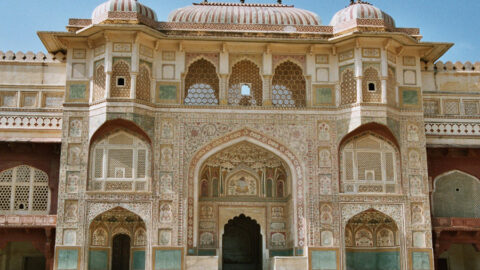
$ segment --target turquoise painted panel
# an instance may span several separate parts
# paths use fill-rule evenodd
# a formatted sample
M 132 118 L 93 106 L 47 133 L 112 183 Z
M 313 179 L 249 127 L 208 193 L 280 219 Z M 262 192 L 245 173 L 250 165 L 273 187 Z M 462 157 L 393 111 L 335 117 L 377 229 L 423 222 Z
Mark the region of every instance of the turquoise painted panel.
M 403 104 L 406 105 L 418 105 L 419 103 L 418 91 L 416 90 L 407 90 L 403 89 L 402 92 L 403 100 Z
M 293 256 L 293 251 L 292 249 L 288 249 L 286 250 L 270 250 L 270 257 L 286 257 Z
M 84 84 L 71 84 L 70 87 L 69 98 L 72 99 L 85 99 L 86 97 L 86 85 Z
M 480 183 L 474 178 L 465 174 L 457 172 L 453 172 L 453 173 L 443 176 L 437 179 L 435 185 L 435 190 L 433 194 L 433 211 L 435 217 L 450 217 L 473 218 L 480 218 L 480 196 L 478 196 L 480 189 Z
M 303 256 L 304 252 L 303 248 L 296 248 L 295 251 L 295 255 L 298 256 Z
M 320 87 L 315 89 L 316 101 L 317 105 L 324 104 L 332 104 L 333 102 L 333 90 L 330 88 L 322 88 Z
M 412 270 L 430 270 L 431 268 L 430 263 L 430 259 L 429 252 L 413 252 L 412 255 Z
M 400 270 L 399 252 L 392 251 L 390 252 L 347 252 L 347 270 Z
M 169 100 L 176 101 L 177 99 L 177 87 L 174 85 L 160 85 L 159 88 L 159 99 L 162 100 Z
M 60 249 L 61 250 L 57 250 L 58 254 L 58 269 L 61 270 L 70 270 L 77 269 L 78 265 L 78 250 L 74 250 Z
M 331 250 L 333 251 L 312 251 L 312 256 L 311 260 L 312 270 L 336 270 L 337 268 L 337 255 L 336 251 Z
M 180 250 L 156 250 L 155 255 L 155 270 L 181 270 L 182 255 Z
M 106 250 L 90 250 L 89 255 L 89 260 L 88 264 L 89 270 L 108 270 L 108 251 Z
M 144 250 L 138 250 L 133 252 L 133 260 L 132 265 L 133 270 L 145 270 L 145 262 L 146 254 Z

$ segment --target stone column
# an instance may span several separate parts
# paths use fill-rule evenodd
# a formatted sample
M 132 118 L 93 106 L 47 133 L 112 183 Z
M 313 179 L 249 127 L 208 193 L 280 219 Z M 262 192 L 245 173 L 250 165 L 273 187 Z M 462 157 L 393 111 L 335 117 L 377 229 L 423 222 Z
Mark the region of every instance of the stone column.
M 112 78 L 113 60 L 112 58 L 113 44 L 107 40 L 105 52 L 105 71 L 106 75 L 105 90 L 105 98 L 110 98 L 111 96 L 111 82 Z
M 271 81 L 273 76 L 271 75 L 263 75 L 263 83 L 262 96 L 263 100 L 262 101 L 262 106 L 272 106 L 272 98 Z
M 219 74 L 220 78 L 219 83 L 219 105 L 228 105 L 228 92 L 227 94 L 228 88 L 228 74 Z
M 354 60 L 355 68 L 355 74 L 357 86 L 357 103 L 359 104 L 363 102 L 363 94 L 362 90 L 363 84 L 362 86 L 363 74 L 363 66 L 362 59 L 361 48 L 355 48 L 355 56 Z
M 137 40 L 133 43 L 132 49 L 131 64 L 131 89 L 130 96 L 132 99 L 136 99 L 136 84 L 139 68 L 139 44 Z
M 388 96 L 387 90 L 388 70 L 387 53 L 385 49 L 381 49 L 381 77 L 380 75 L 381 81 L 381 103 L 383 104 L 387 104 L 387 94 Z
M 136 87 L 138 72 L 131 72 L 131 87 L 130 98 L 135 99 L 136 99 Z

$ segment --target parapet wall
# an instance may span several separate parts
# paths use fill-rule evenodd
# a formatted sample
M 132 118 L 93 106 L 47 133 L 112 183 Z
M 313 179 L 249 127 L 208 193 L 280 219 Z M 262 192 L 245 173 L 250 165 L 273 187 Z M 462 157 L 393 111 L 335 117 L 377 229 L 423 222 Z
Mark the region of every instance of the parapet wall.
M 45 54 L 42 52 L 34 53 L 30 51 L 26 53 L 20 51 L 16 53 L 12 51 L 8 51 L 6 52 L 0 51 L 0 62 L 48 62 L 55 63 L 53 62 L 61 63 L 65 61 L 66 57 L 61 51 L 55 54 Z
M 449 61 L 445 63 L 439 61 L 434 64 L 422 64 L 422 87 L 424 91 L 448 92 L 463 93 L 473 93 L 480 94 L 480 62 L 475 62 L 473 65 L 470 61 L 465 63 L 459 62 L 454 63 Z

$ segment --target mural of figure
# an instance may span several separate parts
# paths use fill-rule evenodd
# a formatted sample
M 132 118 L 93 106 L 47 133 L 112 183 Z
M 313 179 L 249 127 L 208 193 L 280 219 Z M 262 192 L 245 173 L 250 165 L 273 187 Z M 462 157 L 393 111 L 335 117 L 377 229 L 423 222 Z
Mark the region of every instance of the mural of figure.
M 80 165 L 80 158 L 81 150 L 79 146 L 70 146 L 68 153 L 68 165 L 70 165 L 75 166 Z
M 169 139 L 173 138 L 173 124 L 172 122 L 168 120 L 164 120 L 162 123 L 161 133 L 161 137 L 164 139 Z
M 329 195 L 332 193 L 332 189 L 331 185 L 332 185 L 331 181 L 331 177 L 328 175 L 321 175 L 320 178 L 320 194 L 323 195 Z
M 392 231 L 388 229 L 385 228 L 380 230 L 377 233 L 377 246 L 380 247 L 387 247 L 394 246 L 394 235 Z
M 212 219 L 213 217 L 213 207 L 211 206 L 202 206 L 201 211 L 201 218 L 204 219 Z
M 65 222 L 75 222 L 77 221 L 78 211 L 78 203 L 75 201 L 66 201 L 65 206 L 65 214 L 64 216 Z
M 319 151 L 319 167 L 322 168 L 327 168 L 331 167 L 331 155 L 329 150 L 327 149 L 323 149 Z
M 145 246 L 146 244 L 146 233 L 144 229 L 142 228 L 141 228 L 137 230 L 135 234 L 135 246 Z
M 275 232 L 277 233 L 272 233 L 271 240 L 272 246 L 275 247 L 284 247 L 286 244 L 285 234 L 283 233 Z
M 92 245 L 95 246 L 105 246 L 106 244 L 107 234 L 105 230 L 101 228 L 99 228 L 95 230 L 92 236 Z
M 411 142 L 417 142 L 419 140 L 418 131 L 418 126 L 413 124 L 409 124 L 407 128 L 407 140 Z
M 423 186 L 421 177 L 417 176 L 413 176 L 410 180 L 410 185 L 411 195 L 422 195 L 423 193 Z
M 327 205 L 329 204 L 325 204 L 321 206 L 321 223 L 324 224 L 331 224 L 333 223 L 332 210 L 331 206 Z
M 330 141 L 330 127 L 327 123 L 323 122 L 318 124 L 318 137 L 319 141 Z
M 82 121 L 79 119 L 72 119 L 70 122 L 70 128 L 69 133 L 70 137 L 81 137 L 82 129 Z
M 373 238 L 372 234 L 369 230 L 365 229 L 361 229 L 357 231 L 355 235 L 355 245 L 358 247 L 373 247 Z
M 419 225 L 424 223 L 424 220 L 423 209 L 421 205 L 416 204 L 412 206 L 412 224 L 416 224 Z
M 161 174 L 160 178 L 159 193 L 162 194 L 167 193 L 171 193 L 173 190 L 173 181 L 172 174 L 170 173 L 164 173 L 162 174 Z
M 160 223 L 168 223 L 172 222 L 173 218 L 172 208 L 170 203 L 164 203 L 160 205 L 160 212 L 159 216 L 160 220 Z
M 161 147 L 161 166 L 165 169 L 169 169 L 172 167 L 173 153 L 172 146 L 170 145 L 165 145 Z
M 171 230 L 160 230 L 159 235 L 159 245 L 163 246 L 167 246 L 171 245 Z
M 409 167 L 412 168 L 416 169 L 420 167 L 420 155 L 418 151 L 416 150 L 411 150 L 409 153 Z
M 205 247 L 211 247 L 215 244 L 214 243 L 213 233 L 209 232 L 205 232 L 201 234 L 200 239 L 200 246 Z
M 203 181 L 202 179 L 201 186 L 201 196 L 204 197 L 208 197 L 208 181 L 204 179 Z

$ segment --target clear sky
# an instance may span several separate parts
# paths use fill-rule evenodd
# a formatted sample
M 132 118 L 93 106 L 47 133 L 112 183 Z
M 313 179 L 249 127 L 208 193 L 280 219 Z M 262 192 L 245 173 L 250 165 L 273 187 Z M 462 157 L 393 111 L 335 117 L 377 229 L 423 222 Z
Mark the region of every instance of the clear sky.
M 469 61 L 473 62 L 480 61 L 480 1 L 470 0 L 370 0 L 371 3 L 377 6 L 392 16 L 395 20 L 398 27 L 419 27 L 424 41 L 451 42 L 456 44 L 441 60 L 445 61 Z M 45 51 L 35 31 L 64 31 L 69 18 L 90 18 L 93 9 L 105 0 L 0 0 L 0 51 Z M 322 20 L 323 24 L 328 25 L 334 13 L 349 4 L 349 0 L 284 0 L 284 4 L 293 4 L 297 7 L 309 10 L 318 14 Z M 195 0 L 140 0 L 146 5 L 154 9 L 157 13 L 159 20 L 166 21 L 170 11 L 191 4 Z M 265 3 L 276 3 L 276 0 L 246 0 L 246 2 Z M 226 0 L 230 2 L 239 2 L 239 0 Z M 213 2 L 220 0 L 209 0 Z

